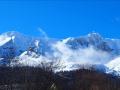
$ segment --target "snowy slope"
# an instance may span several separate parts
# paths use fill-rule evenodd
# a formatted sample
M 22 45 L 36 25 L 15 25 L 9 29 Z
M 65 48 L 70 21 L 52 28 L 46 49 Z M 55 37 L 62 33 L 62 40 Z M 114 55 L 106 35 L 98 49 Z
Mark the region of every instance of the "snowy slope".
M 0 35 L 0 46 L 2 46 L 8 42 L 12 39 L 12 37 L 5 35 Z
M 120 57 L 118 57 L 113 60 L 107 63 L 106 65 L 109 69 L 114 70 L 120 72 Z

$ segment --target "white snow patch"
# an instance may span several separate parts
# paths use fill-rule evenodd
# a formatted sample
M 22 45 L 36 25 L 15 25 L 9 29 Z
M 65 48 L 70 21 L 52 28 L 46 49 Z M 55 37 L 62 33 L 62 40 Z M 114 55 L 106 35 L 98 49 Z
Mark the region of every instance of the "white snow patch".
M 11 40 L 11 37 L 9 37 L 5 35 L 1 35 L 0 38 L 0 46 L 2 46 Z
M 120 57 L 118 57 L 114 59 L 107 63 L 106 66 L 110 69 L 117 71 L 120 71 Z

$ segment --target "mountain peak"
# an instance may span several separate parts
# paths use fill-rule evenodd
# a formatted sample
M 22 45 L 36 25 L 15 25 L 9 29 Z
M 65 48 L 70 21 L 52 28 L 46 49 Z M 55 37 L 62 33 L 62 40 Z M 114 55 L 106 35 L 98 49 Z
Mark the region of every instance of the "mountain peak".
M 90 33 L 86 36 L 90 37 L 97 38 L 102 38 L 102 37 L 99 33 L 91 32 L 93 33 Z
M 21 35 L 21 33 L 16 31 L 9 31 L 2 34 L 3 35 L 10 37 L 14 36 Z

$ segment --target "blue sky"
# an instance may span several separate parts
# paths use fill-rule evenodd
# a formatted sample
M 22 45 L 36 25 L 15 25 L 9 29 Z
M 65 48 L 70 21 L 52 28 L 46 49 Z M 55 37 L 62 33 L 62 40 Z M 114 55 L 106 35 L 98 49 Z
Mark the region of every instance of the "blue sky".
M 80 35 L 85 35 L 90 32 L 97 32 L 104 36 L 104 37 L 113 38 L 120 38 L 120 2 L 119 0 L 109 1 L 102 0 L 102 1 L 89 0 L 83 1 L 72 0 L 68 1 L 69 0 L 64 1 L 64 0 L 59 1 L 55 0 L 49 1 L 51 0 L 37 1 L 30 1 L 26 0 L 26 1 L 23 0 L 19 1 L 15 0 L 9 1 L 5 0 L 7 1 L 0 1 L 0 33 L 8 31 L 13 31 L 15 30 L 23 33 L 26 34 L 34 36 L 39 35 L 39 28 L 40 28 L 45 31 L 48 35 L 49 37 L 56 38 L 65 38 L 70 36 L 75 37 L 82 36 Z

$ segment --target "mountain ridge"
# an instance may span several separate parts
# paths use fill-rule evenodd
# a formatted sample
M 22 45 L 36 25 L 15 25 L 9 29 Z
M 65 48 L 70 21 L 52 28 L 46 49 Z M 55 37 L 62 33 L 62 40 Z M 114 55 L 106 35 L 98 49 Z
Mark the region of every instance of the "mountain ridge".
M 11 32 L 4 33 L 0 35 L 0 58 L 5 59 L 4 57 L 6 53 L 11 52 L 9 49 L 11 47 L 16 50 L 15 51 L 13 57 L 17 58 L 16 57 L 20 59 L 21 58 L 20 56 L 25 52 L 32 51 L 30 52 L 35 52 L 35 56 L 37 55 L 37 57 L 31 57 L 30 58 L 28 54 L 29 59 L 28 60 L 30 59 L 34 61 L 39 64 L 39 62 L 44 61 L 51 61 L 56 58 L 63 60 L 61 61 L 66 65 L 70 65 L 64 70 L 72 70 L 74 65 L 81 64 L 81 61 L 77 60 L 81 58 L 82 53 L 86 55 L 87 56 L 82 57 L 83 61 L 87 59 L 88 59 L 88 62 L 83 62 L 86 63 L 90 62 L 90 60 L 95 59 L 91 62 L 94 62 L 94 60 L 98 59 L 97 62 L 101 62 L 97 64 L 101 64 L 108 68 L 110 68 L 111 71 L 115 71 L 113 70 L 120 72 L 114 68 L 116 67 L 117 68 L 114 64 L 113 66 L 115 67 L 113 68 L 112 69 L 110 64 L 109 66 L 108 63 L 112 64 L 112 62 L 111 61 L 120 56 L 120 48 L 119 43 L 120 45 L 120 39 L 112 39 L 104 38 L 98 33 L 91 33 L 87 35 L 78 37 L 78 38 L 71 37 L 69 38 L 58 40 L 44 39 L 44 36 L 43 38 L 39 37 L 28 36 L 15 31 L 13 31 Z M 106 60 L 107 63 L 103 63 L 100 61 L 105 61 Z M 93 54 L 87 53 L 90 52 L 90 49 Z M 106 59 L 105 60 L 101 60 L 104 59 Z M 98 56 L 93 56 L 96 55 Z M 3 42 L 4 40 L 4 44 Z M 7 50 L 6 48 L 7 46 Z M 23 56 L 25 56 L 24 54 Z M 23 57 L 22 59 L 24 59 Z M 107 68 L 106 70 L 108 70 Z M 105 58 L 102 58 L 103 57 Z M 26 59 L 27 61 L 27 58 Z M 41 60 L 42 59 L 44 60 Z M 37 60 L 39 61 L 36 61 Z M 93 64 L 94 66 L 94 63 Z

